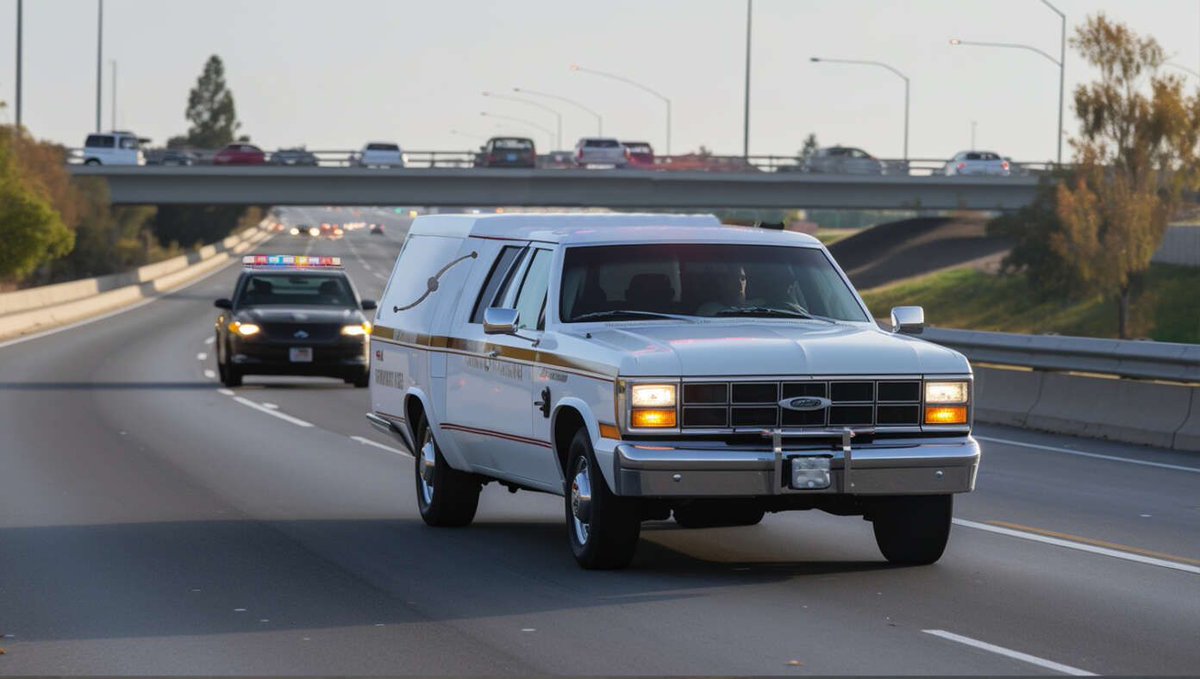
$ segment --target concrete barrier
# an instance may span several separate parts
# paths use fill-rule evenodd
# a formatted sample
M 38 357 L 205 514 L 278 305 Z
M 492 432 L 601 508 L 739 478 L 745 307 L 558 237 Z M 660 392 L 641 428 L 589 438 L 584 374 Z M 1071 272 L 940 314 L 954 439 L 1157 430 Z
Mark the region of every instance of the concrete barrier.
M 975 418 L 980 421 L 1017 426 L 1025 426 L 1027 416 L 1037 402 L 1041 391 L 1042 373 L 1035 371 L 1013 370 L 985 367 L 974 367 L 975 384 Z
M 1200 388 L 1193 388 L 1190 397 L 1189 415 L 1183 424 L 1175 433 L 1172 447 L 1179 450 L 1200 451 Z
M 271 237 L 269 232 L 258 229 L 248 229 L 216 244 L 205 246 L 196 252 L 142 267 L 130 272 L 13 292 L 0 295 L 0 339 L 20 336 L 101 315 L 177 288 L 225 265 L 232 259 Z

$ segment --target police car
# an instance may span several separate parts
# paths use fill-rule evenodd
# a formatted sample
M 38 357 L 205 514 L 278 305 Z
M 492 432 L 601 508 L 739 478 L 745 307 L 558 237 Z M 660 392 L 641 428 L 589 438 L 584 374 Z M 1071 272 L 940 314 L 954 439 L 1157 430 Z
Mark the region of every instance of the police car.
M 683 527 L 752 525 L 769 512 L 812 509 L 870 520 L 880 552 L 892 563 L 927 564 L 940 559 L 949 537 L 954 495 L 974 489 L 981 449 L 971 435 L 973 372 L 962 354 L 918 339 L 925 320 L 919 306 L 893 309 L 893 330 L 881 330 L 839 266 L 816 238 L 777 230 L 725 226 L 707 215 L 422 215 L 413 222 L 372 329 L 371 425 L 400 439 L 415 453 L 415 489 L 420 516 L 431 526 L 461 526 L 472 522 L 483 482 L 562 495 L 569 545 L 584 568 L 622 568 L 634 557 L 642 521 L 673 517 Z
M 232 299 L 217 299 L 214 305 L 221 310 L 216 320 L 215 356 L 221 381 L 227 387 L 240 386 L 245 375 L 298 375 L 335 377 L 359 387 L 367 387 L 369 382 L 367 351 L 371 325 L 363 313 L 376 307 L 375 301 L 361 299 L 342 267 L 340 257 L 286 255 L 248 255 L 243 258 L 244 269 L 238 279 Z

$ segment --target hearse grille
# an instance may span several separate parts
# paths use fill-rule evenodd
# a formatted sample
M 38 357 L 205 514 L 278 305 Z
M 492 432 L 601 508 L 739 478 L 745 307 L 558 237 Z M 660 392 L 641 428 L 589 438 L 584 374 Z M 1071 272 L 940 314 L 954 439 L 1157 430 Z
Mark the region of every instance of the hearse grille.
M 685 383 L 682 388 L 682 428 L 689 429 L 772 428 L 814 428 L 852 426 L 865 427 L 916 426 L 920 425 L 921 385 L 920 380 L 835 380 L 827 381 L 704 382 Z M 832 405 L 817 410 L 799 411 L 782 408 L 779 401 L 798 397 L 818 397 L 830 399 Z

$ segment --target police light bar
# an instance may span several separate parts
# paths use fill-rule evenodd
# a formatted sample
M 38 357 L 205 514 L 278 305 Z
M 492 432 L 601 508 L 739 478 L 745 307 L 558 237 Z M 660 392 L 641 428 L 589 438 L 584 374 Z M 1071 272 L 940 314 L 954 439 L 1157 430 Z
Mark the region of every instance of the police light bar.
M 268 267 L 314 268 L 340 268 L 342 264 L 341 257 L 331 256 L 268 255 L 245 255 L 243 259 L 243 266 Z

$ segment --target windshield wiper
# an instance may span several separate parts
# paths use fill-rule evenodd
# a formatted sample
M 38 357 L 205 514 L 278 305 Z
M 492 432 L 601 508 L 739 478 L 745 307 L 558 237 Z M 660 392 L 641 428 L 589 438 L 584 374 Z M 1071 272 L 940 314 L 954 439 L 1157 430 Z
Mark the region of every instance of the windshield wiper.
M 685 320 L 694 323 L 694 319 L 688 316 L 658 312 L 635 310 L 623 310 L 614 310 L 591 312 L 572 318 L 570 322 L 574 322 L 598 320 L 626 317 L 659 318 L 679 320 Z
M 813 316 L 806 311 L 760 306 L 751 306 L 747 307 L 731 307 L 715 312 L 714 316 L 761 316 L 811 319 L 818 318 Z M 827 320 L 822 318 L 819 320 Z

